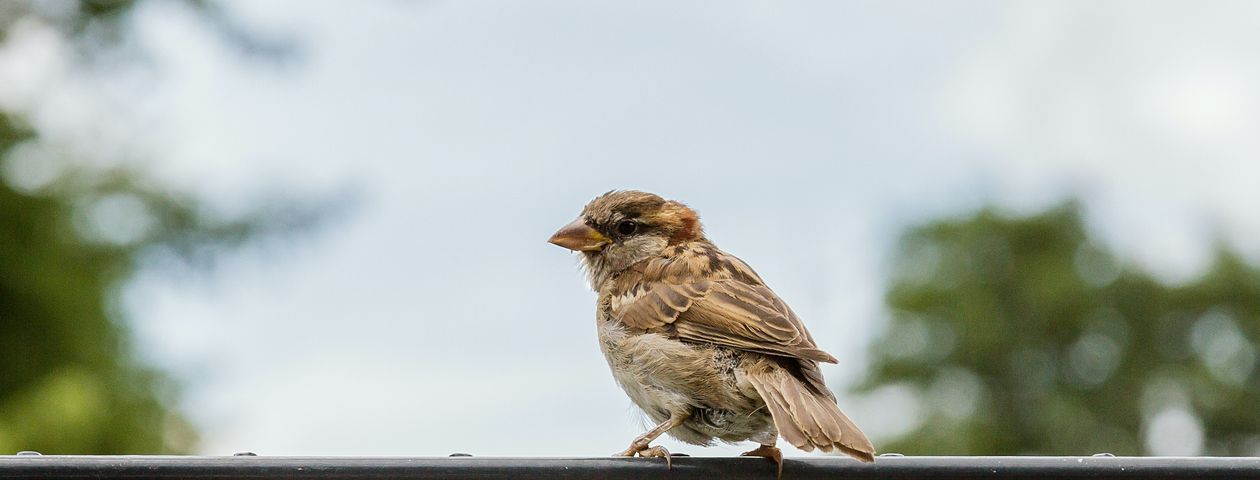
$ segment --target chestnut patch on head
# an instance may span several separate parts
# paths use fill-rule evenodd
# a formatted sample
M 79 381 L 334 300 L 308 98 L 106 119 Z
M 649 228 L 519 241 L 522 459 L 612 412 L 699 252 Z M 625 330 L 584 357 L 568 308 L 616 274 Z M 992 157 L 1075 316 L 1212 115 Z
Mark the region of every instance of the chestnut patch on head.
M 679 205 L 677 216 L 677 228 L 672 234 L 669 239 L 669 244 L 676 244 L 697 239 L 701 236 L 701 229 L 698 216 L 692 209 Z

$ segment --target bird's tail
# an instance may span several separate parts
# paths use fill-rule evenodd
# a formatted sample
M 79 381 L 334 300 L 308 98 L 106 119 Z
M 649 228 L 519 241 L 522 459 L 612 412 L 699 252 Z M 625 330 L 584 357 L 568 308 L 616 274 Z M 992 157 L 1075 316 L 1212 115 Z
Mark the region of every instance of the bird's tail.
M 826 452 L 839 450 L 864 462 L 874 462 L 874 447 L 864 434 L 839 408 L 832 397 L 815 391 L 789 372 L 778 366 L 749 372 L 747 378 L 764 400 L 772 415 L 774 423 L 781 436 L 798 448 L 808 451 L 818 448 Z

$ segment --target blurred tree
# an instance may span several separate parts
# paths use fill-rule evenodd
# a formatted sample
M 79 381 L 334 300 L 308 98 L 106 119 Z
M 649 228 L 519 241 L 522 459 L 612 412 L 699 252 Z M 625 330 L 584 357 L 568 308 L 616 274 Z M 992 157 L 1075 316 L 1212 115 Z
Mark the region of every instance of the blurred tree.
M 312 223 L 314 209 L 303 208 L 279 213 L 259 210 L 242 218 L 224 219 L 208 214 L 202 204 L 144 181 L 140 174 L 123 170 L 98 171 L 81 165 L 90 164 L 57 152 L 92 150 L 60 148 L 31 127 L 25 111 L 6 111 L 0 105 L 0 454 L 29 449 L 49 453 L 180 453 L 192 450 L 197 435 L 182 416 L 171 408 L 177 387 L 167 376 L 137 360 L 129 344 L 126 315 L 116 307 L 119 286 L 142 264 L 168 259 L 202 262 L 221 250 L 255 238 L 268 231 L 289 232 Z M 0 48 L 10 41 L 10 29 L 26 20 L 51 30 L 76 47 L 73 61 L 86 67 L 103 53 L 136 49 L 125 41 L 129 17 L 141 2 L 121 0 L 52 2 L 15 0 L 0 3 Z M 188 4 L 239 45 L 261 45 L 231 26 L 213 4 L 189 0 Z
M 882 450 L 910 454 L 1012 455 L 1017 454 L 1171 454 L 1256 455 L 1260 450 L 1260 376 L 1255 371 L 1260 330 L 1260 272 L 1223 247 L 1218 247 L 1215 264 L 1203 277 L 1184 285 L 1164 285 L 1136 267 L 1123 264 L 1086 234 L 1074 203 L 1026 218 L 1009 218 L 987 209 L 968 219 L 936 222 L 911 230 L 903 237 L 887 298 L 892 317 L 887 332 L 873 344 L 871 373 L 858 390 L 869 394 L 882 388 L 916 393 L 921 403 L 917 427 L 880 446 Z

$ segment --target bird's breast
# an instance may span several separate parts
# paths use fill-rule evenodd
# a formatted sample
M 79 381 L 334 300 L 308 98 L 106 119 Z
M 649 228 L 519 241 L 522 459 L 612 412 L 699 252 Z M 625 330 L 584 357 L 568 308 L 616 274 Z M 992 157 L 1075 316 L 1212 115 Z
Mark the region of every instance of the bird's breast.
M 669 417 L 669 413 L 685 403 L 685 399 L 665 391 L 655 384 L 662 372 L 651 372 L 645 365 L 661 363 L 652 346 L 665 347 L 660 340 L 644 334 L 633 334 L 617 321 L 602 321 L 598 328 L 600 344 L 614 378 L 619 386 L 623 389 L 635 405 L 642 409 L 657 423 Z
M 612 319 L 605 319 L 598 327 L 601 346 L 615 379 L 635 404 L 644 410 L 655 421 L 663 421 L 671 412 L 688 413 L 696 409 L 713 409 L 739 411 L 755 410 L 757 402 L 743 394 L 737 386 L 736 369 L 740 360 L 739 353 L 724 348 L 686 343 L 659 333 L 648 333 L 633 330 Z

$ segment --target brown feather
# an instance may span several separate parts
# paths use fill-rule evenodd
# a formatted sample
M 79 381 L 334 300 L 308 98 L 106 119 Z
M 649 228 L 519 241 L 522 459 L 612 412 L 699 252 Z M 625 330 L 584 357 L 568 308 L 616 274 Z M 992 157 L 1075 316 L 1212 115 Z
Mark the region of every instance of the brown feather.
M 866 437 L 838 407 L 832 399 L 815 393 L 797 378 L 774 363 L 766 362 L 758 368 L 751 368 L 746 371 L 748 380 L 765 401 L 780 434 L 791 443 L 802 450 L 810 451 L 815 447 L 825 451 L 839 450 L 864 462 L 874 462 L 874 447 Z
M 626 325 L 638 329 L 651 330 L 672 323 L 680 339 L 726 346 L 746 350 L 830 363 L 837 363 L 836 359 L 819 348 L 795 313 L 741 261 L 705 242 L 692 248 L 705 253 L 692 255 L 674 255 L 649 260 L 624 272 L 615 282 L 622 286 L 613 290 L 614 298 L 626 299 L 613 304 L 613 315 Z M 709 267 L 710 262 L 716 263 L 718 270 L 708 272 L 708 277 L 694 275 L 692 269 Z M 689 263 L 687 258 L 717 258 L 701 266 Z
M 758 379 L 751 382 L 767 404 L 780 435 L 790 443 L 805 451 L 811 451 L 815 448 L 806 435 L 791 418 L 787 410 L 787 403 L 778 389 L 770 388 Z

